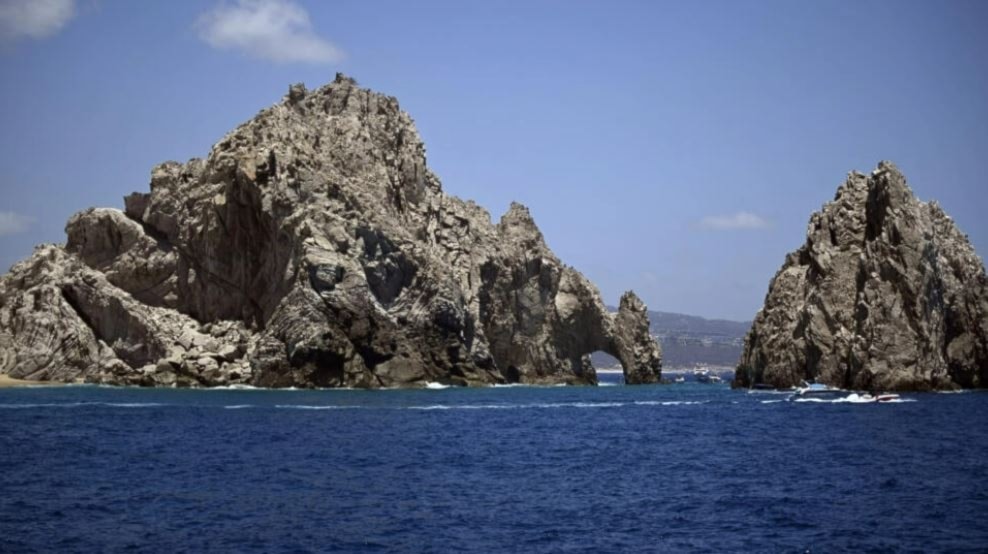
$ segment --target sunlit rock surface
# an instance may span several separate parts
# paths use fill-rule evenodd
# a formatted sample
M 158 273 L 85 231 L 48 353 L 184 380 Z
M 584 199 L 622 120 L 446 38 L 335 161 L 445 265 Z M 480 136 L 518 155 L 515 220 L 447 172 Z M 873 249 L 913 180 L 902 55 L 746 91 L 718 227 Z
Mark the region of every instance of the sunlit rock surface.
M 374 387 L 419 386 L 431 381 L 461 385 L 513 382 L 594 384 L 597 377 L 587 354 L 602 349 L 621 360 L 629 383 L 650 383 L 661 378 L 660 352 L 649 332 L 644 304 L 629 292 L 615 316 L 607 311 L 594 284 L 553 256 L 526 208 L 515 203 L 496 225 L 482 207 L 444 193 L 437 177 L 426 167 L 425 149 L 411 120 L 394 99 L 359 87 L 353 80 L 339 74 L 334 82 L 313 92 L 294 84 L 282 102 L 263 111 L 219 141 L 205 159 L 165 163 L 153 168 L 149 192 L 127 196 L 124 210 L 90 209 L 71 217 L 65 246 L 44 245 L 0 280 L 0 372 L 24 379 L 171 386 L 210 386 L 240 383 L 276 387 Z
M 790 254 L 772 281 L 764 305 L 747 336 L 734 384 L 744 387 L 762 383 L 786 388 L 810 380 L 851 389 L 918 390 L 988 387 L 988 293 L 984 265 L 968 240 L 937 204 L 919 202 L 894 164 L 882 162 L 870 176 L 852 172 L 833 200 L 811 217 L 805 246 Z

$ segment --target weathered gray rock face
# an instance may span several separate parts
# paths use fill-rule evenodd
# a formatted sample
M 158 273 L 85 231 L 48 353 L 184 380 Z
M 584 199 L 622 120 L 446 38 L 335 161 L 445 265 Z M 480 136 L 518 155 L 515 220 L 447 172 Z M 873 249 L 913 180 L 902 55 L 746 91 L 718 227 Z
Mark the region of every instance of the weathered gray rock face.
M 988 293 L 984 265 L 965 236 L 937 204 L 917 201 L 896 166 L 884 161 L 870 176 L 852 172 L 833 200 L 810 218 L 806 245 L 791 254 L 772 281 L 764 305 L 747 336 L 735 380 L 736 387 L 764 383 L 780 387 L 794 386 L 805 379 L 853 389 L 922 390 L 988 386 Z
M 616 317 L 607 312 L 594 285 L 552 255 L 526 208 L 514 203 L 496 226 L 483 208 L 443 193 L 438 179 L 426 167 L 425 150 L 409 116 L 400 110 L 396 100 L 359 87 L 340 74 L 334 82 L 313 92 L 295 84 L 285 99 L 224 137 L 204 160 L 164 163 L 153 169 L 149 193 L 135 193 L 125 198 L 125 210 L 89 209 L 69 219 L 66 246 L 43 246 L 0 280 L 0 371 L 20 378 L 188 386 L 242 383 L 264 386 L 372 387 L 421 385 L 429 380 L 462 385 L 507 382 L 542 383 L 596 383 L 588 354 L 601 349 L 621 359 L 630 383 L 656 382 L 660 376 L 660 355 L 640 300 L 628 293 Z
M 34 380 L 72 381 L 80 379 L 92 382 L 141 385 L 215 385 L 247 382 L 251 377 L 251 368 L 244 356 L 248 335 L 240 323 L 227 321 L 212 325 L 202 325 L 191 318 L 171 309 L 149 306 L 112 284 L 106 275 L 85 265 L 80 258 L 53 244 L 37 247 L 33 257 L 14 266 L 11 273 L 0 279 L 0 368 L 13 377 Z

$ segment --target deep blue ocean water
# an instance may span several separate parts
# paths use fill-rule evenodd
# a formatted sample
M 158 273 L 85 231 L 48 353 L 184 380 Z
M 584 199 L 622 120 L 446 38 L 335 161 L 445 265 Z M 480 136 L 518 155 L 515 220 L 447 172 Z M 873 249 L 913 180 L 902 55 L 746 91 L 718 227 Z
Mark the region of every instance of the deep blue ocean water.
M 91 387 L 0 389 L 0 551 L 5 552 L 528 552 L 897 552 L 988 551 L 988 393 L 906 395 L 899 404 L 796 403 L 779 394 L 732 392 L 726 385 L 683 385 L 364 391 L 151 390 Z

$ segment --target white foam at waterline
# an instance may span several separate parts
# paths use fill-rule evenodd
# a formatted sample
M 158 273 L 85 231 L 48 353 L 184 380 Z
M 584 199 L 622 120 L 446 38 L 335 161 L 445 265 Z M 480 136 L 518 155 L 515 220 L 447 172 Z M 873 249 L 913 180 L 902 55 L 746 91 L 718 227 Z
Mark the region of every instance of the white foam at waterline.
M 567 402 L 545 403 L 515 404 L 443 404 L 421 405 L 398 407 L 380 406 L 376 408 L 385 409 L 397 409 L 425 411 L 472 410 L 499 410 L 522 409 L 557 409 L 572 408 L 576 409 L 599 408 L 614 408 L 632 405 L 643 405 L 668 406 L 704 404 L 709 401 L 637 401 L 632 403 L 624 402 Z M 374 408 L 374 406 L 346 405 L 293 405 L 275 405 L 279 409 L 316 410 L 351 409 Z
M 254 406 L 255 405 L 246 404 L 242 405 L 227 405 L 223 407 L 226 409 L 242 409 L 253 408 Z
M 635 401 L 632 403 L 636 405 L 653 406 L 665 406 L 688 405 L 695 405 L 704 404 L 708 401 Z
M 833 399 L 809 398 L 797 398 L 793 400 L 796 402 L 805 403 L 809 402 L 820 403 L 838 403 L 865 404 L 880 403 L 878 404 L 895 403 L 900 403 L 915 402 L 915 399 L 896 398 L 879 401 L 869 395 L 860 395 L 853 393 L 845 397 Z
M 570 385 L 566 383 L 540 384 L 514 383 L 510 383 L 506 384 L 496 384 L 488 385 L 492 388 L 542 388 L 565 387 Z M 616 386 L 621 383 L 598 383 L 598 387 L 611 386 Z
M 762 404 L 769 404 L 785 402 L 785 400 L 783 399 L 780 399 L 776 400 L 763 400 L 759 402 Z
M 864 395 L 852 394 L 847 397 L 835 399 L 833 403 L 881 403 L 879 404 L 895 403 L 914 402 L 914 399 L 905 399 L 900 397 L 890 398 L 882 400 L 879 400 L 870 395 Z
M 486 404 L 484 405 L 437 405 L 415 406 L 410 406 L 405 409 L 420 410 L 426 411 L 437 410 L 453 410 L 457 409 L 470 410 L 497 409 L 515 409 L 525 407 L 521 405 Z
M 39 381 L 33 384 L 17 385 L 17 389 L 34 389 L 63 388 L 92 388 L 115 389 L 136 389 L 145 388 L 138 385 L 117 385 L 90 383 L 64 382 L 49 381 Z
M 435 390 L 440 390 L 449 388 L 451 386 L 436 382 L 428 382 L 424 385 L 426 389 Z
M 232 384 L 228 385 L 218 386 L 204 388 L 203 390 L 212 390 L 216 391 L 231 390 L 269 390 L 267 389 L 245 384 Z
M 841 398 L 833 399 L 833 403 L 865 403 L 876 402 L 875 398 L 868 396 L 863 396 L 853 393 L 845 397 Z
M 275 408 L 280 409 L 310 410 L 323 410 L 346 409 L 353 409 L 364 408 L 364 406 L 338 405 L 299 405 L 292 404 L 288 405 L 275 405 Z
M 409 406 L 404 409 L 417 410 L 473 410 L 496 409 L 547 409 L 570 408 L 602 408 L 619 407 L 627 405 L 625 402 L 560 402 L 558 403 L 507 404 L 451 404 L 416 406 Z

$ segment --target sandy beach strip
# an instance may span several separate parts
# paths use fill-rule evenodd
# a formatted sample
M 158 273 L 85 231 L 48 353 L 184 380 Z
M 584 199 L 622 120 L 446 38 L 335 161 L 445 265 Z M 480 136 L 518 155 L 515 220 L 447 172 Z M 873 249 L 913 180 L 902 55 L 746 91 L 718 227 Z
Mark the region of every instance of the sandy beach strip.
M 64 385 L 65 383 L 49 381 L 45 381 L 25 380 L 12 378 L 5 374 L 0 374 L 0 389 L 7 388 L 30 386 L 53 386 Z

